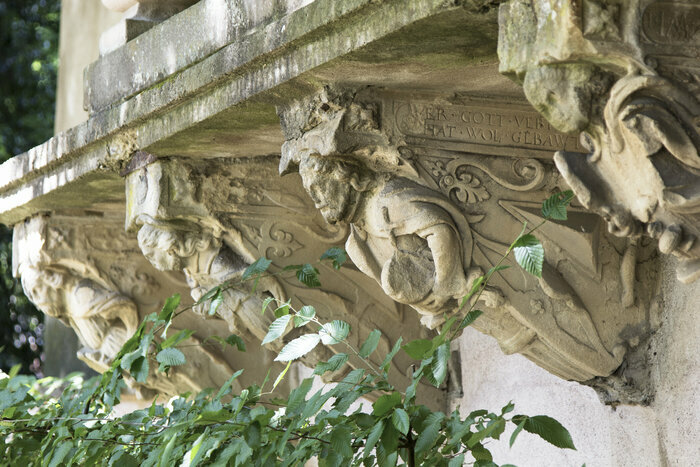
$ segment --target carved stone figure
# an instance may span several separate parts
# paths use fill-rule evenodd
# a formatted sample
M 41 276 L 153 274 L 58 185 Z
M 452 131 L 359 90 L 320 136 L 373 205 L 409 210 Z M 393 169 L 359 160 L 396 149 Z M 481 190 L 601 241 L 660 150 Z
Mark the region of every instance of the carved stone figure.
M 131 300 L 118 292 L 109 290 L 88 279 L 82 278 L 64 269 L 40 269 L 33 267 L 22 268 L 21 275 L 22 285 L 29 299 L 46 314 L 60 320 L 74 329 L 84 346 L 78 353 L 78 357 L 99 373 L 107 370 L 112 360 L 126 341 L 136 331 L 139 322 L 135 303 Z
M 350 225 L 345 247 L 356 268 L 380 284 L 387 296 L 418 311 L 425 326 L 435 328 L 447 314 L 454 313 L 476 278 L 497 262 L 526 222 L 533 227 L 542 223 L 541 201 L 551 193 L 563 189 L 538 146 L 578 147 L 525 108 L 510 113 L 482 100 L 441 100 L 407 103 L 403 94 L 368 90 L 360 92 L 330 90 L 281 110 L 287 140 L 283 146 L 279 173 L 298 172 L 304 188 L 327 223 Z M 496 338 L 505 353 L 519 353 L 562 378 L 588 382 L 609 375 L 619 368 L 628 349 L 623 330 L 639 324 L 648 294 L 640 294 L 635 280 L 636 244 L 628 246 L 624 261 L 598 229 L 598 218 L 578 206 L 568 221 L 547 223 L 541 233 L 547 253 L 541 279 L 530 276 L 516 267 L 496 273 L 477 307 L 485 311 L 474 327 Z M 523 151 L 534 159 L 511 156 L 513 149 L 491 144 L 488 156 L 473 153 L 475 143 L 463 151 L 444 149 L 448 141 L 452 149 L 475 133 L 474 119 L 483 123 L 483 131 L 495 128 L 493 135 L 503 145 L 529 135 Z M 604 277 L 622 278 L 624 283 L 592 296 Z M 598 85 L 590 73 L 583 73 L 582 86 Z M 586 96 L 576 88 L 566 97 L 575 100 Z M 597 255 L 606 254 L 606 264 L 602 266 Z M 405 125 L 409 108 L 412 125 Z
M 138 243 L 145 257 L 159 270 L 168 271 L 180 270 L 184 272 L 194 300 L 198 300 L 210 289 L 226 283 L 239 280 L 248 265 L 243 259 L 210 233 L 199 229 L 196 224 L 183 221 L 162 222 L 144 215 L 141 219 L 142 225 L 138 232 Z M 266 333 L 270 323 L 269 316 L 261 316 L 259 296 L 251 294 L 252 284 L 248 291 L 240 288 L 245 286 L 226 287 L 224 291 L 224 301 L 216 312 L 228 324 L 230 332 L 237 333 L 244 331 L 262 340 Z M 272 278 L 260 278 L 257 290 L 264 292 L 274 290 L 277 297 L 283 298 L 283 294 Z M 192 309 L 207 318 L 209 303 L 203 303 Z
M 584 206 L 598 213 L 607 221 L 610 232 L 620 236 L 635 238 L 644 235 L 657 239 L 659 251 L 679 257 L 678 277 L 683 283 L 700 279 L 700 140 L 700 105 L 690 79 L 679 79 L 676 62 L 688 69 L 697 68 L 697 58 L 692 58 L 692 48 L 678 47 L 673 27 L 664 32 L 658 29 L 661 22 L 652 20 L 661 5 L 650 2 L 630 2 L 614 6 L 615 15 L 602 18 L 600 14 L 580 8 L 575 1 L 564 2 L 557 18 L 549 16 L 547 1 L 526 2 L 514 0 L 502 6 L 499 51 L 501 71 L 522 82 L 527 99 L 560 131 L 582 132 L 582 142 L 589 151 L 589 155 L 560 151 L 555 156 L 555 163 Z M 696 11 L 698 7 L 664 3 L 664 17 L 682 19 L 689 9 Z
M 466 272 L 471 260 L 471 240 L 468 224 L 462 213 L 440 195 L 405 178 L 390 177 L 388 180 L 371 172 L 357 162 L 337 157 L 322 157 L 310 155 L 301 160 L 299 170 L 304 186 L 327 221 L 331 223 L 346 222 L 351 224 L 351 232 L 346 243 L 346 248 L 355 265 L 363 272 L 376 280 L 390 297 L 399 302 L 409 304 L 425 316 L 430 317 L 456 309 L 458 300 L 469 290 Z
M 64 215 L 55 213 L 51 216 L 37 216 L 15 226 L 13 246 L 13 275 L 20 277 L 27 296 L 45 313 L 61 320 L 75 331 L 83 346 L 77 356 L 98 372 L 105 372 L 124 343 L 136 331 L 141 317 L 160 309 L 165 298 L 187 286 L 184 279 L 173 273 L 161 273 L 153 268 L 139 252 L 136 239 L 123 232 L 123 216 L 106 213 L 97 217 L 89 215 Z M 195 335 L 184 341 L 182 350 L 186 357 L 187 365 L 173 367 L 167 375 L 156 371 L 157 366 L 150 365 L 147 381 L 141 384 L 129 379 L 130 384 L 145 396 L 153 395 L 153 391 L 171 395 L 218 386 L 228 379 L 233 370 L 222 354 L 215 349 L 202 345 L 202 340 Z M 193 326 L 198 335 L 203 327 Z M 179 322 L 171 328 L 171 333 L 178 326 Z
M 276 175 L 279 159 L 271 157 L 246 159 L 210 159 L 206 164 L 177 160 L 150 160 L 144 165 L 134 164 L 134 168 L 127 176 L 127 231 L 136 233 L 142 254 L 158 269 L 184 271 L 192 297 L 197 300 L 207 291 L 223 283 L 237 283 L 248 265 L 263 256 L 272 261 L 269 272 L 278 273 L 286 266 L 312 262 L 329 248 L 345 240 L 350 229 L 345 223 L 329 224 L 317 213 L 298 179 L 279 179 Z M 383 334 L 373 358 L 376 364 L 382 363 L 380 355 L 388 353 L 400 335 L 406 340 L 427 337 L 428 331 L 420 325 L 417 316 L 385 295 L 372 279 L 361 273 L 352 264 L 335 271 L 326 261 L 316 265 L 321 272 L 322 287 L 310 288 L 300 282 L 291 271 L 271 278 L 260 278 L 253 294 L 251 281 L 225 289 L 223 299 L 214 316 L 209 315 L 210 301 L 194 308 L 203 318 L 222 318 L 233 332 L 250 341 L 249 350 L 258 347 L 274 317 L 270 312 L 261 315 L 261 304 L 266 297 L 273 297 L 280 301 L 290 300 L 293 307 L 313 306 L 322 323 L 342 318 L 353 329 L 348 338 L 351 345 L 358 348 L 375 328 Z M 409 383 L 411 359 L 398 355 L 390 376 L 399 384 Z M 326 360 L 342 349 L 338 346 L 318 346 L 302 359 L 309 364 Z M 265 345 L 268 350 L 276 351 L 309 329 L 289 327 L 281 338 Z M 437 405 L 443 400 L 443 391 L 426 387 L 426 391 Z M 349 368 L 356 367 L 361 363 L 350 359 Z

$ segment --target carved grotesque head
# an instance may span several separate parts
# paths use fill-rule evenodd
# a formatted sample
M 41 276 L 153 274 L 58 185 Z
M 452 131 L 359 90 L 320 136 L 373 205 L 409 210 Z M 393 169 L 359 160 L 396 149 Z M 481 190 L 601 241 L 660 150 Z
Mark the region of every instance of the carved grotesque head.
M 361 198 L 361 193 L 367 191 L 371 183 L 371 177 L 363 166 L 357 162 L 347 159 L 332 157 L 309 156 L 302 159 L 299 168 L 304 187 L 327 222 L 334 224 L 341 221 L 351 222 L 356 211 Z
M 145 223 L 140 229 L 137 236 L 139 245 L 145 257 L 159 270 L 167 271 L 182 270 L 189 266 L 190 260 L 197 252 L 213 249 L 219 250 L 221 242 L 209 234 L 196 230 L 186 230 L 175 224 L 169 225 L 158 223 Z
M 21 282 L 26 295 L 39 309 L 48 315 L 57 318 L 62 318 L 65 313 L 64 309 L 65 301 L 65 294 L 60 290 L 67 285 L 67 276 L 62 273 L 46 270 L 41 271 L 33 267 L 28 267 L 21 272 Z

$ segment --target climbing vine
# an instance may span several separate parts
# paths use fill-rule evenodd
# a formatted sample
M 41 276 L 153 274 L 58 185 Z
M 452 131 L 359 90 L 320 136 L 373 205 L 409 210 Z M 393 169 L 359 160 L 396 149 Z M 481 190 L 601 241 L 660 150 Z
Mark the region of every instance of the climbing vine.
M 76 374 L 66 379 L 37 378 L 18 374 L 19 366 L 0 378 L 0 463 L 4 465 L 138 465 L 142 466 L 197 465 L 301 465 L 315 457 L 321 466 L 370 465 L 388 466 L 405 465 L 461 466 L 467 463 L 479 467 L 494 466 L 488 440 L 500 440 L 509 424 L 514 428 L 507 442 L 512 445 L 523 430 L 533 433 L 559 448 L 575 449 L 569 433 L 558 421 L 544 415 L 530 416 L 516 413 L 512 402 L 496 411 L 477 410 L 463 416 L 458 409 L 448 414 L 421 405 L 416 401 L 421 381 L 440 387 L 447 379 L 450 342 L 483 313 L 475 307 L 493 274 L 508 267 L 503 262 L 512 252 L 518 264 L 530 273 L 540 276 L 545 252 L 531 229 L 525 227 L 497 264 L 474 282 L 458 311 L 448 317 L 434 337 L 404 343 L 400 338 L 388 354 L 372 360 L 382 332 L 374 329 L 358 349 L 349 343 L 350 326 L 341 320 L 322 322 L 311 305 L 298 308 L 270 297 L 263 302 L 261 312 L 275 315 L 262 344 L 278 340 L 292 327 L 307 331 L 283 347 L 275 359 L 288 364 L 281 373 L 233 394 L 232 384 L 244 370 L 236 371 L 223 386 L 177 397 L 119 417 L 112 416 L 114 404 L 118 403 L 126 374 L 138 382 L 145 382 L 151 365 L 157 364 L 162 373 L 187 362 L 178 345 L 193 334 L 191 330 L 170 331 L 172 320 L 184 310 L 177 295 L 167 300 L 161 311 L 147 316 L 101 377 L 86 381 Z M 320 345 L 341 347 L 333 357 L 314 366 L 314 376 L 345 375 L 331 387 L 312 390 L 313 378 L 306 378 L 282 400 L 272 395 L 292 363 Z M 246 280 L 255 283 L 267 273 L 271 262 L 263 257 L 250 265 L 236 284 L 225 283 L 209 291 L 196 304 L 209 304 L 209 314 L 214 314 L 223 301 L 223 291 Z M 389 371 L 397 352 L 404 352 L 416 361 L 408 386 L 399 388 L 390 381 Z M 566 207 L 574 195 L 566 192 L 556 194 L 543 203 L 542 211 L 546 219 L 566 219 Z M 285 268 L 281 273 L 292 273 L 307 286 L 319 285 L 318 270 L 310 263 Z M 347 256 L 341 248 L 331 248 L 320 259 L 341 268 Z M 245 352 L 243 340 L 235 334 L 217 340 Z M 374 402 L 364 410 L 356 410 L 357 402 L 370 394 Z M 363 365 L 353 369 L 347 366 L 351 358 Z

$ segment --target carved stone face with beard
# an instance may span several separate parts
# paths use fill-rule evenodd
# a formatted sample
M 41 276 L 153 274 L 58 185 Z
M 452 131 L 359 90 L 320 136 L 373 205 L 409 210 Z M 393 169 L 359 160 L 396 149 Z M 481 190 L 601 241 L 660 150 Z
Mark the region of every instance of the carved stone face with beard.
M 304 187 L 311 197 L 316 207 L 321 213 L 326 221 L 331 224 L 343 221 L 352 222 L 360 200 L 361 192 L 366 191 L 370 180 L 362 181 L 362 168 L 352 162 L 330 157 L 308 156 L 301 161 L 299 168 Z

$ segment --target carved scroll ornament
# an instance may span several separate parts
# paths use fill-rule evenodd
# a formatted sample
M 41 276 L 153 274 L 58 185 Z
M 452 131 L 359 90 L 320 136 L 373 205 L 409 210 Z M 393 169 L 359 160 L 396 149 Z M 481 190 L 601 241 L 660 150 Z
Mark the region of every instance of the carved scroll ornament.
M 684 22 L 700 11 L 698 6 L 640 0 L 621 3 L 605 10 L 595 1 L 573 2 L 560 2 L 556 17 L 548 14 L 549 2 L 545 0 L 514 0 L 501 7 L 499 50 L 502 71 L 522 83 L 528 100 L 560 131 L 582 132 L 582 143 L 590 150 L 587 156 L 559 150 L 555 157 L 555 163 L 584 206 L 599 213 L 607 222 L 611 233 L 632 238 L 644 235 L 657 239 L 659 251 L 679 257 L 678 277 L 683 283 L 700 279 L 700 143 L 700 104 L 696 95 L 700 69 L 696 54 L 697 44 L 685 41 L 683 47 L 674 36 Z

